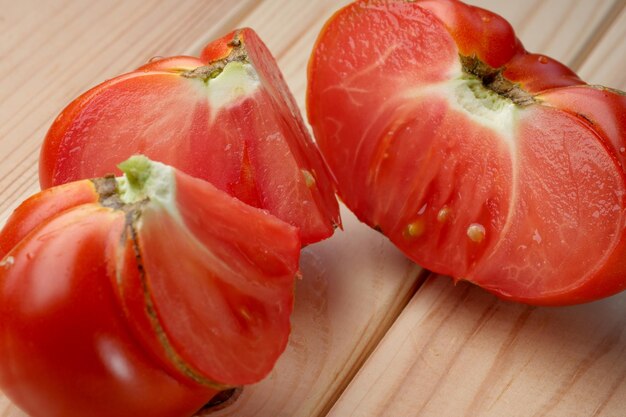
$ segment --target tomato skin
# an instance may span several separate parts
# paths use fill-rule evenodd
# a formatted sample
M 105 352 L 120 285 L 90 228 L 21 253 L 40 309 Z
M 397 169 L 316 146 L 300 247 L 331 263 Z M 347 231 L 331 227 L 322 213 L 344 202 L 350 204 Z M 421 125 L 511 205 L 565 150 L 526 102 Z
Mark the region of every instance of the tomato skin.
M 92 178 L 119 172 L 115 165 L 132 155 L 142 153 L 155 160 L 177 167 L 192 176 L 203 179 L 250 205 L 265 209 L 281 219 L 299 228 L 303 243 L 308 244 L 329 237 L 340 222 L 338 204 L 334 196 L 333 179 L 306 128 L 295 102 L 273 58 L 267 48 L 251 29 L 239 29 L 207 45 L 200 58 L 186 56 L 170 57 L 152 61 L 130 73 L 118 76 L 93 88 L 77 98 L 65 108 L 50 127 L 41 150 L 39 171 L 41 188 L 86 178 Z
M 92 416 L 97 417 L 150 415 L 155 416 L 190 416 L 213 396 L 213 391 L 197 384 L 178 380 L 166 372 L 145 352 L 131 332 L 110 285 L 107 270 L 113 256 L 110 237 L 120 233 L 124 225 L 123 213 L 104 208 L 84 206 L 72 212 L 60 215 L 39 229 L 41 240 L 32 239 L 18 245 L 11 253 L 14 261 L 0 270 L 0 281 L 3 289 L 0 293 L 0 354 L 4 359 L 0 372 L 0 384 L 8 396 L 30 416 L 73 417 Z M 64 275 L 53 270 L 68 270 Z
M 469 5 L 461 4 L 455 0 L 418 0 L 419 5 L 422 9 L 430 11 L 447 27 L 458 46 L 459 52 L 466 56 L 476 55 L 482 61 L 494 68 L 498 68 L 506 63 L 514 56 L 524 49 L 516 37 L 513 29 L 509 23 L 496 14 L 482 8 Z
M 339 196 L 360 220 L 381 231 L 412 260 L 437 273 L 472 282 L 505 299 L 533 304 L 559 305 L 586 302 L 614 294 L 626 288 L 624 220 L 626 184 L 626 95 L 619 91 L 585 84 L 574 72 L 554 59 L 526 51 L 508 22 L 494 13 L 453 0 L 382 1 L 360 0 L 338 11 L 326 24 L 318 38 L 308 68 L 307 112 L 318 144 L 337 180 Z
M 0 258 L 2 258 L 21 240 L 32 230 L 38 225 L 56 214 L 73 207 L 82 204 L 97 202 L 98 197 L 94 185 L 91 181 L 83 181 L 73 184 L 54 188 L 45 193 L 39 193 L 32 196 L 23 202 L 12 214 L 2 232 L 2 239 L 0 239 Z
M 148 161 L 149 169 L 137 163 L 130 169 L 144 169 L 150 179 L 145 187 L 134 185 L 129 176 L 118 180 L 111 177 L 73 182 L 45 190 L 29 199 L 13 213 L 0 235 L 5 254 L 0 263 L 0 371 L 0 387 L 13 401 L 33 417 L 64 416 L 125 416 L 189 417 L 223 388 L 260 381 L 269 371 L 286 346 L 290 328 L 289 317 L 293 307 L 293 285 L 298 266 L 300 243 L 296 229 L 263 211 L 248 206 L 203 181 L 188 176 L 169 167 Z

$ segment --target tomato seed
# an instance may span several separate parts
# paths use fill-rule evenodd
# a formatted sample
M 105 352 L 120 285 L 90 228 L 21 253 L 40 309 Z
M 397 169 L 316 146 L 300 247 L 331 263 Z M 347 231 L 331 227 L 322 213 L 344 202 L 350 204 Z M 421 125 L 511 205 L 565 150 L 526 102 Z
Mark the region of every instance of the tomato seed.
M 467 236 L 474 242 L 479 243 L 483 241 L 485 237 L 486 233 L 485 227 L 481 224 L 475 223 L 473 223 L 468 227 L 467 232 Z

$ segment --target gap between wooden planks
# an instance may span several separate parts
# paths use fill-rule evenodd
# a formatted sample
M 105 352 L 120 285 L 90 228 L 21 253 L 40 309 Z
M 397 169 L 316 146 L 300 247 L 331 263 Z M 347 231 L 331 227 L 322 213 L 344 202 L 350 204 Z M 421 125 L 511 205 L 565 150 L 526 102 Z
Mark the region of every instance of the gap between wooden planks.
M 521 417 L 624 416 L 626 406 L 626 293 L 586 305 L 563 308 L 538 308 L 503 302 L 481 290 L 466 284 L 452 286 L 448 278 L 433 276 L 425 282 L 330 412 L 329 417 L 407 417 L 414 416 Z M 626 90 L 626 81 L 622 67 L 626 49 L 623 39 L 626 34 L 626 13 L 623 2 L 614 2 L 596 26 L 604 35 L 591 31 L 588 39 L 573 38 L 582 48 L 570 54 L 570 60 L 581 62 L 581 76 L 593 81 Z

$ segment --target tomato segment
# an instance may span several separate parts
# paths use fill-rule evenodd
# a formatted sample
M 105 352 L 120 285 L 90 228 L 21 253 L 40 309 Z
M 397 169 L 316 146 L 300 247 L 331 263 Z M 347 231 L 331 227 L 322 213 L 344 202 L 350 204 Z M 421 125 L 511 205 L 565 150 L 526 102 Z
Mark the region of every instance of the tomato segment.
M 168 335 L 169 345 L 164 347 L 166 356 L 168 349 L 173 349 L 192 371 L 211 381 L 228 381 L 229 385 L 251 384 L 271 370 L 276 359 L 286 347 L 290 326 L 289 318 L 293 305 L 293 279 L 298 267 L 297 256 L 300 244 L 293 230 L 277 219 L 264 215 L 236 200 L 220 198 L 221 191 L 209 188 L 203 181 L 180 175 L 176 180 L 176 216 L 163 216 L 160 208 L 145 208 L 135 228 L 137 247 L 144 273 L 143 284 L 149 290 L 151 303 L 158 318 L 158 326 Z M 205 201 L 213 201 L 209 206 Z
M 43 188 L 79 179 L 96 177 L 112 173 L 119 162 L 137 153 L 179 168 L 189 175 L 206 180 L 250 205 L 267 210 L 281 219 L 299 228 L 303 243 L 308 244 L 330 236 L 340 221 L 332 181 L 327 168 L 305 127 L 296 105 L 269 51 L 252 30 L 243 29 L 229 34 L 207 46 L 201 58 L 183 56 L 166 58 L 148 63 L 135 71 L 112 79 L 83 94 L 68 106 L 51 126 L 42 147 L 40 165 L 40 181 Z
M 615 249 L 622 233 L 624 221 L 623 213 L 625 188 L 623 173 L 595 135 L 579 120 L 558 110 L 536 106 L 523 111 L 520 122 L 520 136 L 524 138 L 519 149 L 520 166 L 517 194 L 508 225 L 498 245 L 490 254 L 490 258 L 468 276 L 470 280 L 498 292 L 508 294 L 514 291 L 520 299 L 531 298 L 538 292 L 547 299 L 570 293 L 573 298 L 578 287 L 597 275 L 610 255 Z
M 339 196 L 361 220 L 383 232 L 413 260 L 436 272 L 471 281 L 505 298 L 536 304 L 566 304 L 587 301 L 615 293 L 626 287 L 626 265 L 617 261 L 625 252 L 623 231 L 626 187 L 623 164 L 626 145 L 626 99 L 622 92 L 586 85 L 569 68 L 551 58 L 526 52 L 507 21 L 488 11 L 451 0 L 410 1 L 358 1 L 337 12 L 322 30 L 310 60 L 307 111 L 317 142 L 337 179 Z
M 296 229 L 262 210 L 250 207 L 209 184 L 139 156 L 121 164 L 126 175 L 74 182 L 43 191 L 18 208 L 0 234 L 0 241 L 11 243 L 0 264 L 0 351 L 0 388 L 32 416 L 190 416 L 220 389 L 263 379 L 285 348 L 290 329 L 289 318 L 293 304 L 293 284 L 298 265 L 300 243 Z

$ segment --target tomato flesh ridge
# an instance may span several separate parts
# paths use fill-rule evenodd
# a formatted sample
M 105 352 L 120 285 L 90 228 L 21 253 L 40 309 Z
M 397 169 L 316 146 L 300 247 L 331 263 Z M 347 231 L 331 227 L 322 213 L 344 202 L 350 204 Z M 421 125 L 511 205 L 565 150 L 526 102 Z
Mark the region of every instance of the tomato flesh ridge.
M 284 137 L 302 137 L 308 140 L 298 140 L 278 141 L 269 139 L 276 138 L 276 133 L 266 134 L 262 137 L 268 140 L 268 146 L 262 147 L 250 141 L 250 146 L 257 146 L 261 160 L 257 163 L 257 172 L 266 171 L 266 181 L 276 182 L 276 187 L 280 186 L 275 177 L 284 176 L 285 184 L 289 184 L 287 176 L 291 176 L 296 185 L 292 191 L 302 199 L 301 207 L 285 206 L 284 211 L 291 214 L 284 219 L 300 219 L 311 223 L 305 226 L 300 226 L 304 244 L 326 238 L 328 230 L 341 225 L 337 200 L 334 196 L 335 182 L 322 157 L 305 126 L 297 104 L 276 62 L 268 49 L 253 30 L 244 27 L 239 33 L 246 46 L 247 55 L 254 67 L 266 94 L 255 103 L 260 113 L 264 108 L 268 116 L 255 119 L 257 132 L 272 132 L 268 120 L 273 116 L 275 125 Z M 290 166 L 290 170 L 264 170 L 273 160 L 279 158 L 274 163 Z M 275 194 L 267 193 L 268 197 L 275 198 L 278 205 L 284 195 L 279 198 Z M 320 212 L 321 216 L 314 217 L 306 214 L 311 211 Z M 275 147 L 280 147 L 281 152 L 276 152 L 277 156 L 270 151 Z M 287 156 L 289 151 L 293 158 L 280 158 L 280 154 Z M 307 237 L 305 231 L 318 232 Z M 275 189 L 270 183 L 266 189 Z M 209 53 L 203 52 L 202 56 L 206 57 Z M 268 125 L 264 130 L 262 125 Z

